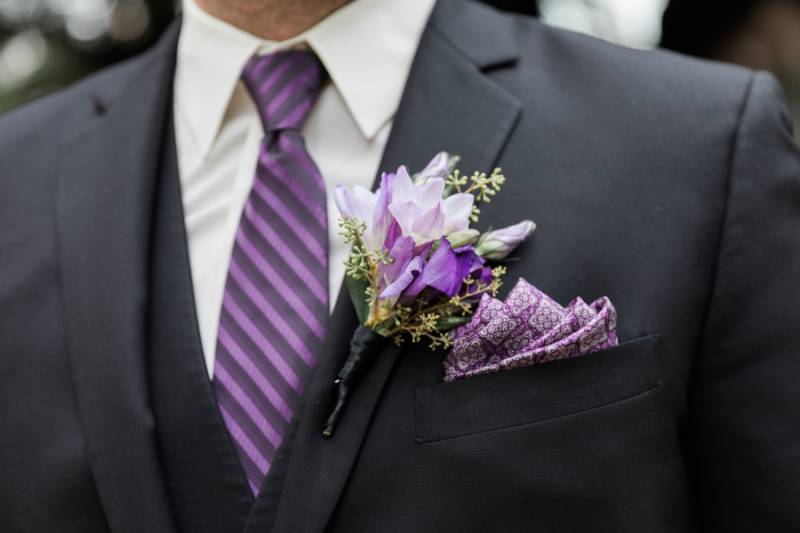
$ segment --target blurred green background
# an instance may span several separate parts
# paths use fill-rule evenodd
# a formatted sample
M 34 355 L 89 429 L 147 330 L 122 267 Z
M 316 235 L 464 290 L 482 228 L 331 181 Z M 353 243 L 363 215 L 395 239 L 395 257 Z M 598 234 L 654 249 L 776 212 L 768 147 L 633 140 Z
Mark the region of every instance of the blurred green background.
M 0 113 L 22 103 L 62 87 L 98 69 L 141 51 L 153 42 L 174 17 L 176 10 L 176 2 L 161 0 L 0 0 Z
M 730 62 L 773 72 L 781 79 L 796 120 L 800 119 L 800 0 L 539 0 L 485 0 L 502 8 L 539 16 L 547 23 L 586 33 L 628 46 L 647 49 L 661 46 L 687 54 Z M 93 71 L 142 51 L 154 41 L 180 10 L 180 0 L 0 0 L 0 113 L 68 84 Z

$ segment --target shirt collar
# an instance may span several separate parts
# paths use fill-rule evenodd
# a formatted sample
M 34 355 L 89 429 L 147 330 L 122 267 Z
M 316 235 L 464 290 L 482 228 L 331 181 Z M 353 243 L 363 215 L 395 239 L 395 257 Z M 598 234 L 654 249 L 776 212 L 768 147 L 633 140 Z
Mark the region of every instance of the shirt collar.
M 209 152 L 222 125 L 227 108 L 245 63 L 255 53 L 263 54 L 299 46 L 310 46 L 320 59 L 364 137 L 371 140 L 396 113 L 418 44 L 435 0 L 354 0 L 302 34 L 282 42 L 266 41 L 213 17 L 197 6 L 193 0 L 184 0 L 184 20 L 178 48 L 178 65 L 176 75 L 176 103 L 203 157 Z

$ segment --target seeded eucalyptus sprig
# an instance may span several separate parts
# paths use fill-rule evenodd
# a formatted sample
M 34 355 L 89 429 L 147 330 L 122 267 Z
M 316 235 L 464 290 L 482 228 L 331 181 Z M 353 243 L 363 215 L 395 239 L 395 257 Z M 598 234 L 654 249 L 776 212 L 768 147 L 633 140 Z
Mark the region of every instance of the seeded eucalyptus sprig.
M 461 174 L 458 169 L 453 170 L 445 180 L 445 194 L 459 194 L 464 193 L 473 195 L 475 199 L 470 217 L 471 223 L 475 223 L 479 220 L 480 211 L 476 204 L 480 202 L 486 203 L 490 203 L 492 198 L 499 192 L 506 180 L 505 176 L 502 172 L 501 168 L 497 167 L 488 175 L 484 172 L 475 171 L 470 177 Z
M 505 267 L 499 266 L 492 269 L 492 280 L 487 284 L 469 277 L 464 280 L 465 289 L 463 293 L 430 305 L 420 302 L 415 307 L 407 306 L 398 306 L 388 325 L 385 335 L 392 338 L 396 346 L 404 342 L 404 332 L 414 344 L 424 339 L 430 340 L 429 348 L 434 350 L 440 347 L 446 349 L 452 346 L 453 340 L 451 331 L 469 321 L 475 305 L 483 294 L 495 296 L 502 285 L 502 277 L 506 272 Z

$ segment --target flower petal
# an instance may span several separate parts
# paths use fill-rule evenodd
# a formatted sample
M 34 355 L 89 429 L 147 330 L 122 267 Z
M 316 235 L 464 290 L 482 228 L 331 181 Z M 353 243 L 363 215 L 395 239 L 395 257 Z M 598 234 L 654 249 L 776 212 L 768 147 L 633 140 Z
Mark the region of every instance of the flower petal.
M 390 216 L 391 221 L 388 228 L 386 233 L 386 237 L 383 245 L 385 249 L 391 249 L 394 245 L 396 239 L 402 236 L 402 230 L 396 219 L 392 216 Z
M 407 201 L 413 201 L 414 197 L 414 186 L 405 166 L 400 166 L 397 171 L 394 181 L 393 202 L 401 203 Z
M 389 207 L 389 210 L 401 228 L 403 236 L 412 236 L 412 229 L 414 222 L 418 217 L 420 213 L 419 207 L 414 203 L 410 201 L 398 202 L 394 201 Z
M 389 265 L 381 265 L 382 273 L 385 279 L 390 283 L 402 274 L 411 260 L 414 254 L 415 245 L 412 237 L 399 237 L 395 242 L 389 253 L 389 257 L 393 260 Z
M 439 152 L 417 176 L 416 181 L 417 184 L 422 184 L 432 178 L 438 178 L 442 179 L 446 177 L 447 172 L 449 168 L 449 154 L 445 152 Z
M 351 194 L 348 188 L 342 185 L 337 185 L 334 191 L 334 199 L 340 214 L 343 217 L 353 217 L 353 213 L 350 204 L 350 196 Z
M 445 235 L 458 231 L 465 231 L 469 226 L 469 218 L 471 214 L 474 201 L 473 195 L 464 193 L 458 193 L 447 197 L 443 202 L 443 209 L 445 216 L 445 222 L 443 230 Z
M 381 177 L 381 185 L 378 190 L 376 197 L 375 206 L 372 219 L 372 239 L 376 246 L 384 247 L 388 229 L 392 220 L 388 208 L 391 202 L 394 185 L 395 174 L 391 174 L 383 173 Z
M 417 256 L 407 263 L 404 269 L 396 279 L 381 292 L 380 298 L 385 299 L 399 298 L 402 293 L 412 282 L 422 269 L 423 261 L 421 257 Z
M 411 227 L 411 232 L 417 244 L 422 244 L 436 240 L 442 236 L 442 232 L 445 220 L 444 214 L 442 210 L 441 203 L 437 203 L 430 209 L 426 212 L 424 212 L 413 220 Z
M 482 235 L 476 245 L 476 250 L 478 254 L 487 259 L 492 260 L 501 260 L 508 256 L 515 248 L 521 244 L 536 227 L 535 223 L 529 220 L 525 220 L 517 224 L 489 232 Z
M 400 298 L 400 302 L 405 305 L 409 305 L 414 302 L 426 287 L 422 280 L 421 272 L 423 272 L 426 267 L 426 259 L 428 256 L 432 247 L 432 243 L 428 243 L 422 246 L 416 248 L 416 254 L 418 257 L 423 258 L 419 273 L 413 281 L 403 293 Z
M 439 178 L 431 178 L 425 183 L 414 188 L 412 200 L 423 208 L 425 211 L 434 205 L 441 203 L 445 185 L 443 179 Z
M 357 185 L 351 190 L 339 185 L 335 191 L 335 200 L 338 208 L 342 216 L 352 217 L 366 223 L 371 223 L 377 199 L 376 194 L 363 187 Z
M 449 297 L 457 293 L 461 283 L 461 279 L 459 276 L 459 267 L 457 257 L 446 239 L 442 239 L 438 247 L 431 256 L 426 265 L 421 275 L 422 281 L 425 285 L 436 289 L 443 293 Z

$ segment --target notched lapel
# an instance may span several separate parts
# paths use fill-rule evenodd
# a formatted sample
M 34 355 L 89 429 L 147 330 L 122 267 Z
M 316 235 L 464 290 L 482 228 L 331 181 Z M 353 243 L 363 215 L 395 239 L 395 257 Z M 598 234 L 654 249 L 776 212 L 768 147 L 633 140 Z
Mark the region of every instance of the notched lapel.
M 111 529 L 116 533 L 169 533 L 174 531 L 154 436 L 154 422 L 148 399 L 145 360 L 145 315 L 147 292 L 147 270 L 154 187 L 165 119 L 173 71 L 178 28 L 176 23 L 151 52 L 96 82 L 93 104 L 87 98 L 86 107 L 94 112 L 62 141 L 57 207 L 59 259 L 69 358 L 88 455 L 99 495 Z
M 521 106 L 517 99 L 489 78 L 484 70 L 491 68 L 512 68 L 516 57 L 510 37 L 512 30 L 506 16 L 474 3 L 457 0 L 439 0 L 422 39 L 380 168 L 393 169 L 403 163 L 419 170 L 439 149 L 462 155 L 462 168 L 491 170 L 519 116 Z M 329 441 L 321 438 L 321 428 L 333 401 L 333 379 L 339 366 L 346 356 L 349 337 L 357 324 L 350 303 L 343 294 L 332 317 L 327 349 L 308 389 L 274 524 L 275 533 L 319 533 L 325 529 L 356 460 L 377 404 L 400 350 L 393 346 L 388 347 L 362 379 L 333 437 Z M 496 31 L 502 36 L 495 40 Z

